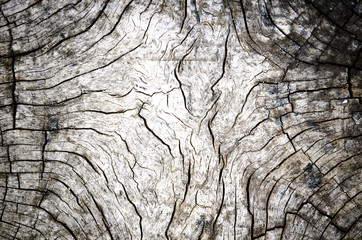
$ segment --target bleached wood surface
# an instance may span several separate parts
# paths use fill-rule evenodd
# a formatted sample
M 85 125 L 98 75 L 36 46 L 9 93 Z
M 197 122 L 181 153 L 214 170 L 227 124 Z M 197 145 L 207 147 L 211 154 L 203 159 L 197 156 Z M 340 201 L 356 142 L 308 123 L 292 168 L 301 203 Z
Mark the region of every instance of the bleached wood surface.
M 12 0 L 1 1 L 0 32 L 0 124 L 1 136 L 0 159 L 0 239 L 361 239 L 361 132 L 361 76 L 362 6 L 355 1 L 265 1 L 177 0 L 35 1 Z

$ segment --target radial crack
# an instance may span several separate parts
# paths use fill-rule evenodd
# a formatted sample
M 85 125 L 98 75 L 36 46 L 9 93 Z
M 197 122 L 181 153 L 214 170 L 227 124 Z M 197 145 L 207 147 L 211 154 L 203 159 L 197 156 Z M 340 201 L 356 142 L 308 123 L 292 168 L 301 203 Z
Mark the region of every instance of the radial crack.
M 13 129 L 17 128 L 16 127 L 16 120 L 17 108 L 16 91 L 16 86 L 17 80 L 16 82 L 15 65 L 15 57 L 13 49 L 13 41 L 14 41 L 12 32 L 11 28 L 10 23 L 7 16 L 6 17 L 4 13 L 2 10 L 1 5 L 0 7 L 1 13 L 5 20 L 8 27 L 9 39 L 10 37 L 9 46 L 9 50 L 11 59 L 11 63 L 12 81 L 13 79 L 11 88 L 12 96 L 13 116 Z
M 43 176 L 45 168 L 45 149 L 48 142 L 48 138 L 47 131 L 44 131 L 44 143 L 42 147 L 42 153 L 41 158 L 42 164 L 41 179 L 43 179 Z

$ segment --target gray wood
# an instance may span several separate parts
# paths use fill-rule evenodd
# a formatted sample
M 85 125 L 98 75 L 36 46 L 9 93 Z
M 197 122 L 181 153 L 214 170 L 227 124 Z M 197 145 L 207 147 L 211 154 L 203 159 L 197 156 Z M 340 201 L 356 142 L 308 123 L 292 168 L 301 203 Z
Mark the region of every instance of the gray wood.
M 362 5 L 356 1 L 295 1 L 147 0 L 66 1 L 4 0 L 0 6 L 0 128 L 1 132 L 0 163 L 0 239 L 361 239 L 361 142 Z

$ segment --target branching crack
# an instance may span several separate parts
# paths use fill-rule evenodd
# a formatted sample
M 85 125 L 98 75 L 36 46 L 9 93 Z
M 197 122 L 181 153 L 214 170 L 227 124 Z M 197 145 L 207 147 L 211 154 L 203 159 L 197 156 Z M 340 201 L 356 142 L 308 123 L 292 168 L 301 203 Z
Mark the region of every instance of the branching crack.
M 148 126 L 146 118 L 141 115 L 141 112 L 143 108 L 144 104 L 143 104 L 140 109 L 138 113 L 138 116 L 142 119 L 147 130 L 152 133 L 152 135 L 158 139 L 164 146 L 166 146 L 171 156 L 174 158 L 173 153 L 172 155 L 171 147 L 160 138 L 152 129 Z
M 78 36 L 86 32 L 92 28 L 95 24 L 101 17 L 108 5 L 110 1 L 111 0 L 106 0 L 103 6 L 103 7 L 98 14 L 93 20 L 90 25 L 89 25 L 83 30 L 74 35 L 69 36 L 64 38 L 47 50 L 46 53 L 47 53 L 54 49 L 58 46 L 62 44 L 63 42 Z M 41 48 L 45 46 L 45 45 L 41 47 L 39 48 Z
M 78 239 L 76 235 L 72 230 L 67 224 L 63 222 L 58 220 L 57 217 L 55 217 L 52 213 L 45 209 L 41 207 L 38 207 L 47 213 L 53 220 L 63 226 L 70 235 L 76 240 L 78 240 Z
M 224 77 L 226 64 L 227 60 L 227 55 L 228 53 L 227 48 L 230 32 L 230 28 L 229 26 L 228 31 L 225 42 L 224 49 L 224 55 L 222 67 L 222 71 L 221 75 L 215 82 L 211 87 L 212 92 L 214 92 L 214 88 L 216 84 L 217 85 L 220 80 Z
M 213 223 L 213 232 L 215 235 L 216 224 L 218 219 L 220 215 L 224 204 L 225 194 L 225 184 L 223 180 L 222 183 L 222 197 L 219 209 L 218 210 L 217 214 Z
M 131 200 L 129 197 L 129 196 L 124 185 L 121 183 L 122 186 L 126 197 L 127 199 L 133 207 L 135 211 L 139 218 L 140 235 L 140 238 L 143 239 L 142 221 L 142 216 L 140 215 L 136 206 Z
M 184 15 L 181 25 L 180 32 L 182 32 L 185 22 L 185 21 L 187 17 L 187 1 L 189 0 L 185 0 L 184 9 Z
M 246 12 L 244 7 L 243 0 L 240 0 L 240 3 L 243 15 L 244 22 L 247 33 L 250 39 L 254 44 L 258 46 L 254 40 L 251 36 L 248 25 L 246 17 Z
M 168 235 L 168 231 L 172 223 L 176 210 L 177 205 L 177 201 L 175 201 L 173 211 L 171 215 L 171 217 L 168 225 L 165 232 L 166 239 L 168 240 L 170 239 Z
M 187 103 L 185 94 L 182 87 L 182 83 L 179 78 L 177 74 L 176 66 L 174 70 L 174 75 L 179 84 L 179 86 L 182 96 L 183 96 L 184 104 L 185 109 L 192 115 L 187 106 Z
M 188 190 L 191 180 L 191 163 L 189 163 L 187 177 L 187 182 L 185 188 L 184 197 L 181 203 L 183 203 L 185 201 L 187 194 Z
M 281 129 L 283 133 L 284 134 L 286 135 L 289 141 L 293 147 L 293 148 L 295 152 L 297 151 L 295 146 L 293 142 L 293 140 L 287 132 L 285 132 L 284 126 L 282 118 L 282 115 L 280 118 L 281 125 Z
M 295 41 L 287 34 L 278 26 L 277 25 L 273 20 L 270 14 L 269 10 L 267 6 L 265 6 L 266 12 L 269 19 L 272 25 L 273 25 L 285 36 L 295 44 L 299 46 L 300 48 L 300 45 Z

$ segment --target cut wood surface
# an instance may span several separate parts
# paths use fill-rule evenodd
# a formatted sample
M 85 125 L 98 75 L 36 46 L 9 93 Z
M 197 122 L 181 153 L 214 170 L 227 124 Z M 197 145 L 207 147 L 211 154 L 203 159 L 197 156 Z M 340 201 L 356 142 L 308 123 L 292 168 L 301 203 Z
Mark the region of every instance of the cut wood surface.
M 362 3 L 354 0 L 278 0 L 239 0 L 66 0 L 62 1 L 30 0 L 0 0 L 0 239 L 270 239 L 362 239 L 362 185 L 361 181 L 362 167 Z

